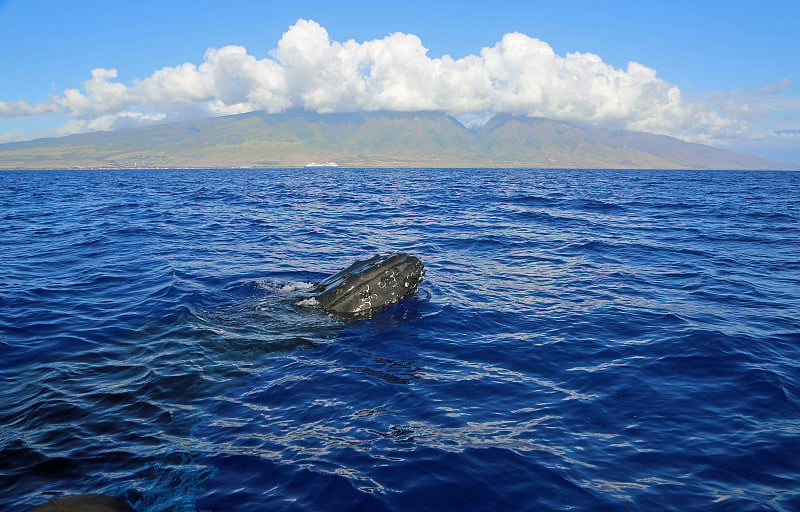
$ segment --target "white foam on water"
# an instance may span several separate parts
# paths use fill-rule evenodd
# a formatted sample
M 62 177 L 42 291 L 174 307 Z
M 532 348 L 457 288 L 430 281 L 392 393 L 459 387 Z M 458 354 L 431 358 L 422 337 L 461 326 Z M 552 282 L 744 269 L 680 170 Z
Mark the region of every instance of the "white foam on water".
M 313 283 L 298 281 L 283 282 L 263 280 L 258 282 L 258 288 L 281 293 L 287 293 L 305 292 L 310 290 L 314 287 Z
M 297 302 L 296 305 L 302 307 L 316 307 L 319 305 L 319 301 L 314 297 L 310 297 L 305 299 L 304 299 Z

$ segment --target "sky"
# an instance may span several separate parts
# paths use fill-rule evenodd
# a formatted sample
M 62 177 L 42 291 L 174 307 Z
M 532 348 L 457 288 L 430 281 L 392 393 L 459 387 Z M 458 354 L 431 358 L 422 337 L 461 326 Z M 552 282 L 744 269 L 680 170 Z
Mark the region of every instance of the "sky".
M 369 110 L 442 110 L 473 126 L 499 113 L 551 118 L 578 124 L 657 133 L 800 165 L 800 2 L 767 0 L 575 1 L 500 1 L 487 2 L 414 0 L 393 3 L 369 1 L 139 0 L 133 3 L 86 0 L 0 0 L 0 143 L 254 111 L 281 112 L 295 107 L 324 113 Z

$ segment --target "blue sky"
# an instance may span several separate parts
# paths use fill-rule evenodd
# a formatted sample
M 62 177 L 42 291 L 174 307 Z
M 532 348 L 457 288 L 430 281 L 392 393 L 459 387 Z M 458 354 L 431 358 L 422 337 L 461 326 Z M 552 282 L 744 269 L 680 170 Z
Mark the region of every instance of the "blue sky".
M 299 107 L 322 111 L 387 108 L 401 110 L 437 108 L 465 119 L 478 119 L 503 111 L 620 128 L 645 130 L 800 164 L 800 36 L 797 29 L 800 3 L 792 1 L 624 1 L 506 2 L 406 1 L 397 3 L 308 1 L 186 1 L 0 0 L 0 119 L 0 142 L 262 109 L 270 111 Z

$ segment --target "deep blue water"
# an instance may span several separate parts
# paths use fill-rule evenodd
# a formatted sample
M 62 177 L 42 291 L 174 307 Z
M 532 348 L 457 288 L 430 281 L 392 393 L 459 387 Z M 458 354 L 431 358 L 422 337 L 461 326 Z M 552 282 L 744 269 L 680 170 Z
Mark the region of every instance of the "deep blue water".
M 285 170 L 173 170 L 0 172 L 0 510 L 16 512 L 66 494 L 99 492 L 124 496 L 139 511 L 556 511 L 800 511 L 800 173 L 675 171 L 289 169 Z M 363 321 L 347 322 L 296 306 L 310 283 L 372 254 L 403 250 L 423 258 L 427 273 L 418 295 Z

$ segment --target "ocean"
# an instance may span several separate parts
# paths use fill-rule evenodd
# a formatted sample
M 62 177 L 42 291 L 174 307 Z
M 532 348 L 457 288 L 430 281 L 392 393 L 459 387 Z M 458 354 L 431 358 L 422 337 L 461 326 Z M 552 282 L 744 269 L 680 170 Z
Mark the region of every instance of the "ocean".
M 800 172 L 488 169 L 333 169 L 10 171 L 0 175 L 0 510 L 15 512 L 70 494 L 104 493 L 123 497 L 138 511 L 800 511 Z M 347 320 L 299 305 L 314 283 L 360 259 L 401 250 L 422 258 L 427 272 L 417 294 L 367 318 Z

